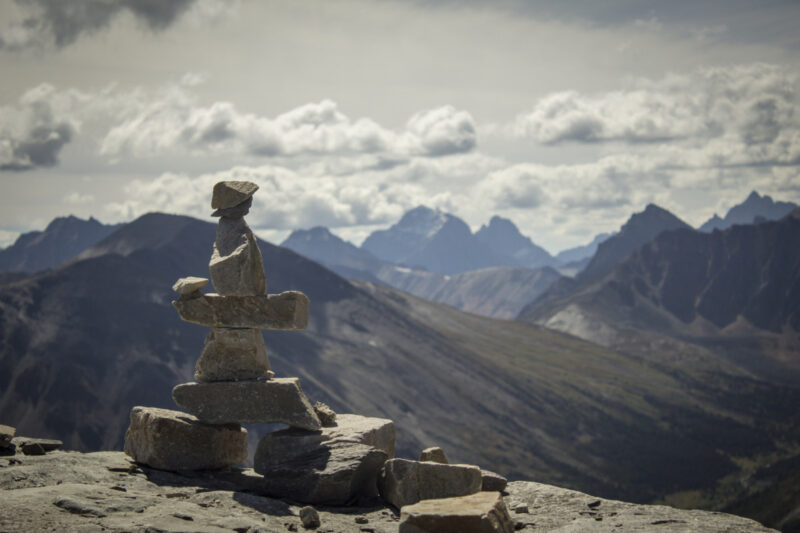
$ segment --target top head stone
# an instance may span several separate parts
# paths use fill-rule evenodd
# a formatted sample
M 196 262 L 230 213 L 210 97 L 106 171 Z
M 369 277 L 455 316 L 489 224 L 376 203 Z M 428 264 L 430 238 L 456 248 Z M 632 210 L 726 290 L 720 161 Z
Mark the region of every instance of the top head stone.
M 218 210 L 226 209 L 234 207 L 250 199 L 259 187 L 255 183 L 244 181 L 221 181 L 214 185 L 212 196 L 211 207 Z

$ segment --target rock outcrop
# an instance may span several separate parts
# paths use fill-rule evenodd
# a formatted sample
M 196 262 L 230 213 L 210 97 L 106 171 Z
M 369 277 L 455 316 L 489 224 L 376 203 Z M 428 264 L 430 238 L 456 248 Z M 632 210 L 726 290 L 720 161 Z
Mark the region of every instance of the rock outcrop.
M 210 533 L 304 531 L 299 513 L 303 506 L 265 496 L 261 490 L 262 477 L 247 468 L 198 473 L 174 473 L 136 464 L 121 452 L 82 453 L 67 451 L 52 451 L 43 456 L 0 457 L 0 530 L 10 533 L 27 533 L 33 531 L 121 531 L 206 532 Z M 617 531 L 632 532 L 760 533 L 775 532 L 751 520 L 722 513 L 681 510 L 665 506 L 641 505 L 601 499 L 586 494 L 532 482 L 511 482 L 503 499 L 518 530 L 527 533 L 542 533 L 561 529 L 579 532 Z M 377 533 L 397 533 L 400 529 L 397 511 L 373 502 L 369 507 L 325 507 L 317 509 L 322 530 L 358 533 L 371 529 Z

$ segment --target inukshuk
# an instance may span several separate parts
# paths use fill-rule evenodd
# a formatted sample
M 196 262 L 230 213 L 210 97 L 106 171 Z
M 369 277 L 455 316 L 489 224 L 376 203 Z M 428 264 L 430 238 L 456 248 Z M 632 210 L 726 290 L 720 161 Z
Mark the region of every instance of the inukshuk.
M 173 304 L 183 320 L 210 327 L 210 331 L 195 369 L 195 382 L 180 384 L 172 390 L 175 403 L 193 415 L 156 408 L 134 407 L 131 413 L 131 424 L 126 434 L 125 451 L 137 461 L 159 468 L 187 470 L 217 468 L 243 463 L 247 456 L 246 430 L 240 425 L 260 423 L 283 423 L 292 427 L 310 430 L 320 430 L 320 420 L 301 389 L 297 378 L 272 378 L 261 330 L 296 330 L 305 328 L 308 320 L 308 299 L 302 292 L 290 291 L 275 295 L 266 295 L 266 281 L 260 252 L 255 237 L 243 218 L 249 211 L 257 185 L 242 181 L 223 181 L 214 185 L 211 206 L 215 210 L 212 215 L 220 218 L 209 267 L 211 280 L 216 293 L 202 294 L 201 289 L 209 281 L 205 278 L 189 277 L 178 280 L 172 288 L 180 295 Z

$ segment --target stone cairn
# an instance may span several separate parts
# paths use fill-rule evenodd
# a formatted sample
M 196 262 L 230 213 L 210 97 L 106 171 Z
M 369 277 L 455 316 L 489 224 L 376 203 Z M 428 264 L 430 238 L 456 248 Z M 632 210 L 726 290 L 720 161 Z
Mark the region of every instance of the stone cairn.
M 419 461 L 394 458 L 395 430 L 392 420 L 335 413 L 322 403 L 312 405 L 302 391 L 297 377 L 279 379 L 270 369 L 261 330 L 299 330 L 307 327 L 309 300 L 302 292 L 292 291 L 268 295 L 261 254 L 254 236 L 244 219 L 258 186 L 245 181 L 225 181 L 215 184 L 211 200 L 212 216 L 220 218 L 209 267 L 214 293 L 201 293 L 209 279 L 197 277 L 180 278 L 172 288 L 180 295 L 172 303 L 183 320 L 211 328 L 195 368 L 194 382 L 179 384 L 173 390 L 173 401 L 186 412 L 139 406 L 132 408 L 123 450 L 138 463 L 165 470 L 215 470 L 242 464 L 248 459 L 247 431 L 241 425 L 279 423 L 290 427 L 267 434 L 258 442 L 254 463 L 255 472 L 263 476 L 262 493 L 309 504 L 344 505 L 379 497 L 403 511 L 401 531 L 450 531 L 437 519 L 460 515 L 457 531 L 514 531 L 499 492 L 506 480 L 472 465 L 450 465 L 439 448 L 424 451 Z M 415 507 L 415 503 L 441 499 L 432 509 Z M 474 523 L 463 523 L 464 506 L 472 510 Z M 493 483 L 491 475 L 501 479 L 501 484 Z

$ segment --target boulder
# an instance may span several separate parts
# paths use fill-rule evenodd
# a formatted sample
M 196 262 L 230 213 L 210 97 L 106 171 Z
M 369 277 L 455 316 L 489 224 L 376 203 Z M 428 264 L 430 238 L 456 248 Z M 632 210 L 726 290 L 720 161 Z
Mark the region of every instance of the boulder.
M 225 381 L 232 381 L 257 378 L 267 376 L 269 371 L 269 364 L 262 334 L 258 329 L 227 328 L 212 328 L 205 340 L 205 347 L 195 366 L 195 380 L 204 382 Z
M 290 454 L 301 454 L 310 453 L 326 443 L 340 441 L 359 443 L 381 450 L 390 458 L 394 457 L 395 445 L 395 430 L 393 422 L 388 419 L 376 418 L 350 414 L 340 414 L 337 418 L 336 426 L 324 427 L 319 431 L 308 431 L 290 428 L 266 434 L 259 442 L 255 455 L 255 462 L 266 464 L 270 462 L 275 458 L 285 457 Z
M 295 291 L 287 291 L 279 294 L 242 296 L 224 296 L 212 293 L 204 294 L 197 298 L 173 301 L 172 303 L 183 320 L 193 323 L 210 327 L 249 328 L 264 330 L 276 329 L 281 330 L 299 330 L 307 328 L 309 300 L 305 294 Z
M 0 448 L 7 448 L 11 447 L 12 443 L 11 442 L 15 435 L 16 431 L 14 427 L 9 426 L 0 424 Z
M 497 492 L 479 492 L 474 494 L 458 497 L 424 500 L 412 505 L 404 506 L 401 511 L 401 521 L 399 525 L 399 533 L 513 533 L 515 525 L 509 514 L 501 495 Z
M 178 385 L 173 389 L 172 396 L 176 404 L 196 416 L 200 421 L 210 424 L 236 423 L 241 424 L 283 423 L 293 427 L 311 430 L 319 429 L 321 424 L 310 403 L 301 389 L 298 378 L 279 378 L 270 380 L 228 381 L 203 383 L 193 382 Z
M 218 225 L 217 234 L 209 266 L 211 281 L 217 293 L 223 295 L 257 295 L 266 293 L 266 282 L 260 250 L 252 232 L 243 218 L 232 218 L 222 217 Z
M 212 209 L 227 209 L 238 205 L 248 200 L 260 188 L 255 183 L 244 181 L 222 181 L 217 183 L 213 186 L 211 205 Z
M 449 462 L 443 450 L 439 447 L 430 447 L 422 451 L 420 455 L 419 461 L 428 462 L 434 462 L 442 464 L 448 464 Z
M 125 436 L 124 452 L 138 462 L 158 469 L 175 471 L 184 470 L 210 470 L 224 468 L 242 463 L 247 460 L 248 443 L 246 430 L 235 424 L 223 425 L 213 425 L 203 424 L 193 416 L 181 412 L 150 407 L 137 407 L 131 409 L 130 424 Z
M 508 482 L 506 478 L 496 473 L 483 469 L 481 470 L 482 482 L 481 491 L 493 491 L 502 492 L 506 487 Z
M 481 490 L 481 470 L 477 466 L 469 465 L 451 465 L 432 462 L 423 462 L 404 459 L 391 459 L 386 462 L 379 478 L 378 485 L 380 493 L 384 500 L 399 509 L 406 505 L 412 504 L 421 500 L 461 496 L 475 493 Z
M 255 471 L 264 476 L 262 489 L 267 495 L 295 500 L 299 502 L 312 504 L 343 505 L 354 501 L 361 496 L 373 496 L 377 494 L 376 485 L 379 472 L 387 457 L 385 452 L 364 444 L 336 439 L 311 448 L 300 448 L 284 447 L 280 449 L 270 449 L 268 454 L 260 443 L 254 464 Z

